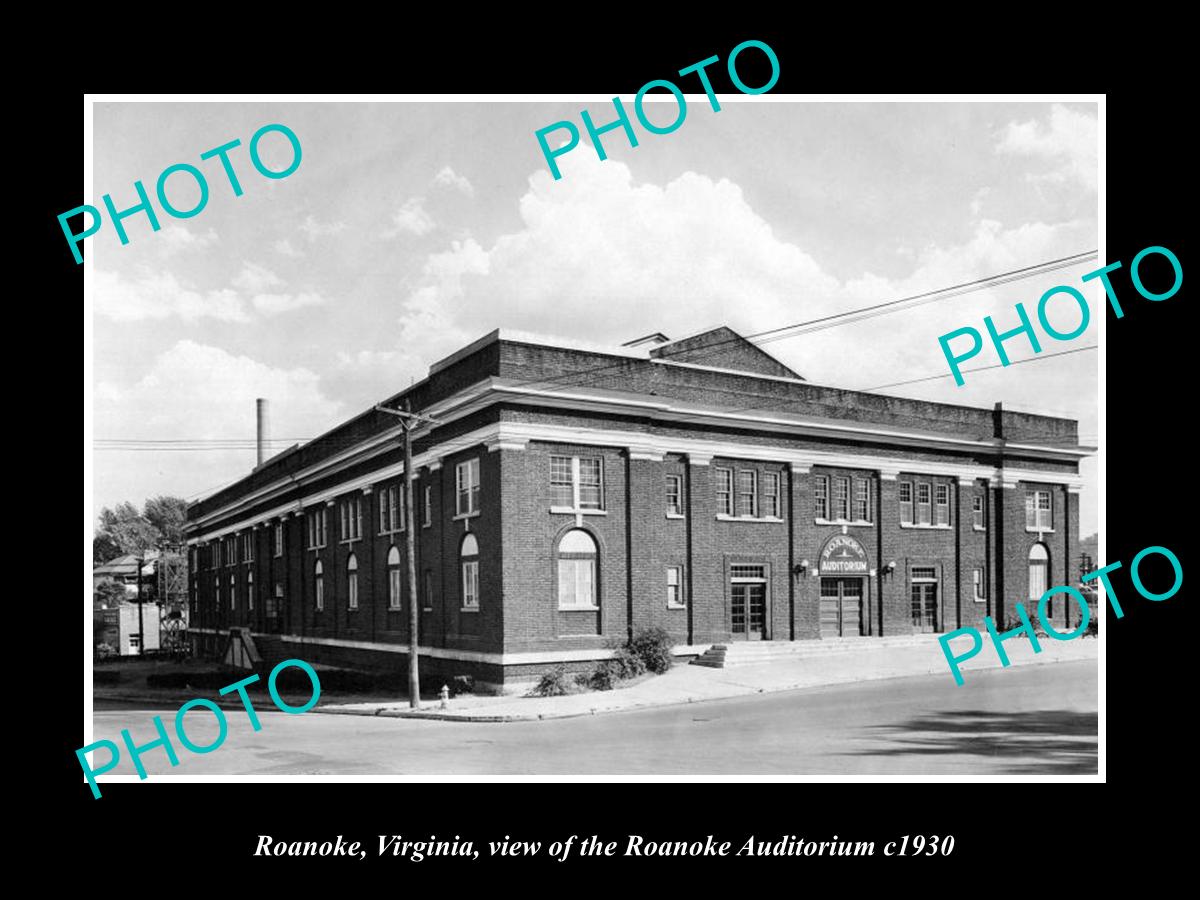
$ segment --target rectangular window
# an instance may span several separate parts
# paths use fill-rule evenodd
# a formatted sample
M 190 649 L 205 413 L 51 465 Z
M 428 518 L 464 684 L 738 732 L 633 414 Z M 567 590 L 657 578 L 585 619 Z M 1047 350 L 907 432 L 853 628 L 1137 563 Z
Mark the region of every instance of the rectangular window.
M 871 522 L 871 488 L 870 481 L 864 478 L 855 478 L 854 483 L 854 505 L 853 512 L 855 521 L 862 522 Z
M 274 557 L 281 557 L 283 554 L 283 526 L 281 522 L 274 524 L 273 528 L 274 536 Z
M 817 519 L 825 520 L 829 520 L 829 501 L 828 497 L 829 483 L 828 476 L 818 476 L 814 478 L 814 514 Z
M 390 511 L 391 507 L 390 498 L 390 494 L 391 488 L 381 487 L 379 491 L 379 521 L 378 530 L 380 534 L 385 534 L 391 531 L 390 522 Z
M 753 518 L 757 517 L 758 508 L 757 499 L 757 472 L 753 470 L 739 470 L 738 475 L 738 517 L 748 517 Z
M 324 607 L 324 591 L 323 589 L 324 583 L 322 574 L 315 576 L 314 588 L 315 606 L 317 611 L 323 611 Z
M 598 458 L 580 458 L 579 463 L 579 508 L 586 509 L 603 509 L 602 496 L 602 460 Z
M 900 482 L 898 486 L 898 493 L 900 509 L 900 521 L 904 524 L 913 524 L 913 487 L 911 482 Z
M 393 610 L 397 610 L 401 609 L 401 574 L 399 566 L 394 566 L 389 569 L 388 577 L 389 581 L 389 608 Z
M 247 609 L 252 612 L 255 608 L 254 595 L 254 589 L 252 573 L 248 573 L 246 588 Z
M 936 581 L 936 571 L 935 567 L 913 567 L 911 571 L 911 580 L 916 581 Z
M 357 610 L 359 605 L 358 600 L 358 576 L 357 571 L 350 571 L 348 574 L 348 608 L 351 610 Z
M 680 608 L 684 606 L 682 588 L 682 568 L 677 566 L 667 566 L 666 571 L 667 593 L 667 604 L 668 608 Z
M 327 513 L 326 508 L 322 507 L 321 509 L 314 511 L 309 514 L 309 548 L 313 549 L 325 546 Z
M 406 488 L 404 484 L 393 485 L 388 488 L 387 495 L 388 516 L 387 527 L 387 532 L 405 531 L 407 518 Z
M 986 602 L 986 591 L 985 570 L 981 568 L 973 568 L 973 577 L 974 599 L 977 602 Z
M 236 576 L 231 575 L 229 581 L 230 609 L 232 610 L 236 610 Z
M 468 515 L 479 511 L 479 459 L 475 458 L 456 465 L 456 515 Z
M 984 498 L 981 494 L 973 498 L 972 512 L 973 520 L 973 527 L 977 529 L 982 529 L 985 527 L 984 522 Z
M 342 541 L 353 541 L 361 538 L 361 500 L 356 497 L 351 499 L 342 501 L 340 505 L 341 537 Z
M 231 536 L 227 539 L 227 543 L 225 556 L 227 566 L 234 566 L 237 562 L 237 550 L 236 537 Z
M 1053 529 L 1052 508 L 1052 499 L 1049 491 L 1038 490 L 1026 492 L 1026 523 L 1028 528 L 1046 531 Z
M 780 491 L 780 475 L 776 473 L 764 473 L 763 494 L 764 514 L 771 518 L 782 518 L 782 513 Z
M 423 527 L 430 527 L 432 520 L 433 490 L 432 485 L 425 485 L 424 491 Z
M 716 468 L 716 491 L 717 513 L 722 515 L 733 516 L 734 512 L 733 489 L 733 470 L 725 468 Z
M 212 544 L 211 551 L 211 564 L 214 569 L 221 565 L 220 554 L 221 547 L 219 539 Z
M 466 561 L 462 563 L 463 590 L 463 609 L 472 610 L 477 610 L 479 606 L 478 583 L 478 560 L 473 561 Z
M 339 504 L 340 518 L 340 536 L 341 540 L 346 540 L 351 538 L 348 523 L 348 501 L 343 501 Z
M 575 608 L 590 609 L 595 608 L 595 558 L 560 558 L 558 562 L 558 591 L 560 608 Z
M 928 525 L 931 523 L 931 485 L 928 483 L 917 483 L 917 524 Z
M 603 463 L 601 458 L 551 456 L 551 507 L 570 509 L 603 509 Z
M 666 475 L 666 511 L 668 515 L 682 515 L 682 476 L 676 475 Z
M 550 460 L 551 468 L 551 500 L 552 506 L 574 508 L 573 461 L 571 457 L 552 456 Z
M 938 525 L 948 525 L 950 520 L 949 517 L 949 486 L 945 484 L 936 484 L 936 516 L 935 523 Z
M 433 587 L 433 574 L 431 570 L 427 569 L 424 574 L 424 605 L 423 607 L 425 611 L 432 611 L 433 607 L 434 592 Z
M 849 521 L 850 507 L 850 479 L 846 477 L 835 477 L 834 482 L 834 518 L 838 521 Z

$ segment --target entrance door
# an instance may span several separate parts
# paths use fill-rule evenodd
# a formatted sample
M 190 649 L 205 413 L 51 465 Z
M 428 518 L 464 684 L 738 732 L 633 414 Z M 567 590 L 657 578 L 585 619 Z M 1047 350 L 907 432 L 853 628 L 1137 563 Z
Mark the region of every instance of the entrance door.
M 762 640 L 766 638 L 766 621 L 767 593 L 766 567 L 759 565 L 733 565 L 731 569 L 730 600 L 730 630 L 735 640 Z
M 937 631 L 937 582 L 914 582 L 911 586 L 913 629 L 915 633 L 931 633 Z
M 822 638 L 857 636 L 862 635 L 862 580 L 855 578 L 834 578 L 822 577 L 821 582 L 821 594 L 820 621 Z

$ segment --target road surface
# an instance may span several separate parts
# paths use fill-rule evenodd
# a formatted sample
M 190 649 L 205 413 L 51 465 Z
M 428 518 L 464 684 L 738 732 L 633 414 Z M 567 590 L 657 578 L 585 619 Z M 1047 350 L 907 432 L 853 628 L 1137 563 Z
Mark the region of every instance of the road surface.
M 181 764 L 172 770 L 161 747 L 148 751 L 142 759 L 152 779 L 165 780 L 172 775 L 288 776 L 293 775 L 566 775 L 570 774 L 933 775 L 946 776 L 1091 774 L 1097 767 L 1097 668 L 1094 660 L 975 672 L 961 688 L 945 676 L 902 678 L 610 714 L 539 722 L 475 723 L 261 712 L 262 731 L 253 732 L 244 712 L 228 710 L 229 732 L 221 747 L 205 755 L 194 755 L 175 743 Z M 119 741 L 124 727 L 140 745 L 156 737 L 150 717 L 159 713 L 173 738 L 174 710 L 132 709 L 115 701 L 96 705 L 94 737 Z M 200 710 L 187 714 L 187 735 L 202 746 L 216 739 L 216 724 L 210 713 Z M 113 774 L 133 775 L 132 762 L 126 756 Z

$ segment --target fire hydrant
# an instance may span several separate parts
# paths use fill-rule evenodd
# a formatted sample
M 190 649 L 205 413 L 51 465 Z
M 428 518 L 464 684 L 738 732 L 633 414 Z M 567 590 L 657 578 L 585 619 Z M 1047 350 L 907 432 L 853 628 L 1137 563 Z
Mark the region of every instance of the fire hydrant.
M 443 684 L 440 690 L 439 694 L 441 702 L 441 708 L 445 710 L 448 706 L 449 690 L 447 685 Z

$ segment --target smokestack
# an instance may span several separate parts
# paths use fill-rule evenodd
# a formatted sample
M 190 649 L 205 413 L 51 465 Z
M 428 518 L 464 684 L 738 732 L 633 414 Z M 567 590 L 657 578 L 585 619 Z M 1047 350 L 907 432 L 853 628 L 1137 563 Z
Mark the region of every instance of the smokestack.
M 256 445 L 257 449 L 257 465 L 261 467 L 266 457 L 266 451 L 269 440 L 269 400 L 262 398 L 256 398 L 256 409 L 257 437 Z

